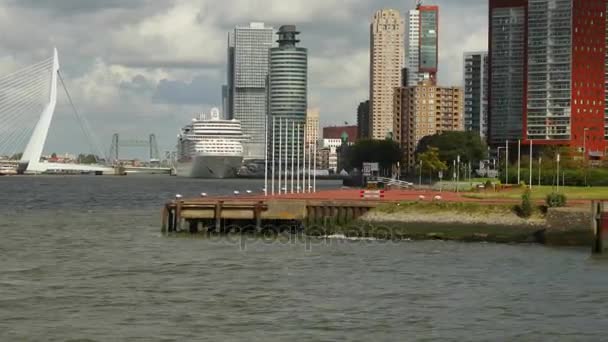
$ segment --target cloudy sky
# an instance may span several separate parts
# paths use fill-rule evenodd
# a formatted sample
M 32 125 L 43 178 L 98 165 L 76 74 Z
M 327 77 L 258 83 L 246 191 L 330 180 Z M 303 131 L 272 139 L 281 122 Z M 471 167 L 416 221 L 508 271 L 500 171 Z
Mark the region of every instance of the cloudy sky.
M 302 46 L 309 48 L 310 62 L 310 78 L 309 95 L 310 107 L 320 107 L 322 125 L 356 123 L 356 108 L 359 102 L 368 98 L 369 42 L 369 22 L 374 11 L 383 8 L 399 9 L 403 14 L 414 6 L 415 0 L 101 0 L 2 0 L 0 4 L 0 75 L 51 56 L 53 46 L 58 48 L 62 73 L 78 109 L 89 121 L 100 141 L 109 149 L 112 133 L 118 133 L 125 137 L 145 138 L 149 133 L 156 133 L 162 150 L 173 148 L 178 129 L 194 115 L 220 104 L 221 86 L 226 81 L 226 34 L 235 26 L 258 20 L 278 28 L 281 24 L 296 24 L 301 32 Z M 447 85 L 462 84 L 462 53 L 467 50 L 485 50 L 487 45 L 487 0 L 437 0 L 433 3 L 440 6 L 440 64 L 439 83 Z M 64 94 L 60 93 L 59 103 L 45 150 L 61 152 L 86 152 L 90 150 L 69 108 Z

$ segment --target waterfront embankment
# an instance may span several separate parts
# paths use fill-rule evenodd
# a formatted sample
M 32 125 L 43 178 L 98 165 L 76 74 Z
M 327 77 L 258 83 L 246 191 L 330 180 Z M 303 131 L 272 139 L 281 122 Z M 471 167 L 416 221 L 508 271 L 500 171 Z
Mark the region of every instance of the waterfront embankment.
M 503 243 L 540 243 L 557 246 L 591 246 L 593 238 L 591 207 L 583 206 L 564 208 L 549 208 L 537 207 L 532 216 L 526 219 L 518 215 L 515 205 L 453 202 L 419 202 L 403 202 L 383 203 L 358 219 L 345 225 L 307 227 L 307 234 L 319 236 L 343 235 L 347 237 L 372 238 L 398 240 L 406 239 L 421 240 L 477 241 Z
M 342 235 L 348 237 L 372 238 L 398 240 L 403 239 L 414 239 L 418 240 L 435 239 L 461 241 L 481 241 L 507 243 L 526 243 L 535 242 L 562 246 L 591 246 L 594 237 L 590 201 L 578 200 L 574 206 L 566 208 L 545 208 L 540 201 L 534 202 L 532 216 L 524 217 L 518 209 L 519 202 L 512 199 L 483 199 L 467 198 L 464 194 L 444 193 L 440 195 L 415 191 L 387 191 L 384 198 L 373 200 L 360 199 L 358 191 L 343 189 L 317 192 L 313 194 L 291 194 L 276 196 L 245 196 L 214 198 L 176 199 L 168 202 L 163 210 L 163 231 L 170 233 L 187 230 L 191 233 L 249 231 L 301 231 L 310 236 L 323 236 Z

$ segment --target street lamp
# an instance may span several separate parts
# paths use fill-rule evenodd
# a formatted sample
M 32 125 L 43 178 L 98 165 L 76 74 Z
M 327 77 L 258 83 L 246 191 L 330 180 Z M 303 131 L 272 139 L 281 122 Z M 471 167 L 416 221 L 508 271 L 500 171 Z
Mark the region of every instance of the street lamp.
M 457 157 L 457 161 L 456 178 L 456 192 L 459 192 L 459 184 L 460 168 L 460 164 L 461 160 L 460 159 L 460 155 L 458 155 Z
M 419 160 L 419 187 L 421 190 L 422 186 L 422 160 Z
M 498 147 L 497 150 L 498 167 L 499 171 L 500 169 L 500 153 L 501 149 L 506 149 L 506 147 Z

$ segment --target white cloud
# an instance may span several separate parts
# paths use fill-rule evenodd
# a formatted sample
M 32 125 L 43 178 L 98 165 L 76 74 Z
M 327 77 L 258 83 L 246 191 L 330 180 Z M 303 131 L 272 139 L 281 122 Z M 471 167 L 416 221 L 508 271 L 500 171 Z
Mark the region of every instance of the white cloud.
M 42 2 L 35 0 L 11 0 L 0 4 L 0 75 L 16 68 L 48 57 L 53 46 L 58 46 L 64 76 L 80 111 L 87 115 L 99 131 L 101 140 L 108 140 L 114 130 L 121 130 L 135 136 L 144 136 L 152 131 L 158 135 L 162 145 L 172 146 L 176 131 L 195 114 L 217 104 L 225 71 L 227 33 L 236 25 L 244 25 L 252 21 L 262 21 L 275 27 L 285 24 L 296 24 L 302 32 L 302 45 L 309 49 L 309 81 L 310 106 L 320 107 L 322 123 L 355 122 L 357 105 L 368 97 L 369 53 L 369 21 L 375 10 L 384 7 L 399 9 L 403 14 L 414 4 L 400 0 L 289 0 L 174 0 L 166 1 L 144 0 L 134 1 L 96 0 L 94 6 L 87 1 L 61 0 Z M 440 83 L 445 84 L 461 84 L 462 54 L 465 50 L 482 50 L 487 44 L 486 4 L 484 0 L 436 0 L 440 8 Z M 49 139 L 49 144 L 68 145 L 67 134 Z M 179 103 L 179 99 L 187 99 L 190 104 L 199 88 L 201 93 L 200 105 Z M 175 89 L 163 93 L 167 102 L 155 95 L 160 84 Z M 187 89 L 189 96 L 177 96 L 178 89 Z M 66 111 L 64 99 L 58 111 Z M 166 96 L 175 96 L 172 102 Z

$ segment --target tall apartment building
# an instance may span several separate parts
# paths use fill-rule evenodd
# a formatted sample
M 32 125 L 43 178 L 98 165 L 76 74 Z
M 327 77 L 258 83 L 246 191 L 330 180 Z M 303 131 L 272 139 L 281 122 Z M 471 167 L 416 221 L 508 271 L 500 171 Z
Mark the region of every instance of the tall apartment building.
M 371 139 L 385 139 L 392 133 L 393 111 L 393 97 L 395 89 L 401 85 L 402 72 L 404 57 L 404 43 L 405 24 L 403 19 L 398 11 L 390 9 L 384 9 L 375 13 L 370 28 L 371 45 L 370 52 L 370 115 L 369 126 Z
M 394 97 L 394 107 L 395 111 L 394 120 L 394 140 L 400 144 L 404 154 L 403 167 L 410 169 L 416 166 L 415 151 L 420 140 L 426 136 L 432 135 L 448 131 L 464 131 L 463 112 L 463 101 L 464 93 L 461 87 L 441 87 L 436 85 L 430 80 L 420 82 L 417 86 L 397 88 Z
M 488 82 L 488 56 L 487 52 L 465 52 L 464 57 L 464 110 L 465 130 L 476 132 L 483 138 L 487 137 L 488 103 L 488 98 L 487 94 L 489 85 Z
M 489 71 L 490 84 L 489 93 L 489 143 L 493 145 L 503 144 L 507 140 L 516 140 L 522 138 L 523 118 L 525 107 L 525 82 L 527 11 L 526 0 L 516 0 L 512 1 L 500 0 L 495 0 L 490 2 L 489 51 L 490 66 Z
M 370 113 L 370 101 L 368 100 L 360 103 L 357 109 L 357 126 L 358 130 L 357 133 L 358 139 L 368 139 L 370 136 L 369 124 L 370 118 L 369 119 Z
M 605 61 L 605 103 L 604 101 L 605 109 L 605 133 L 604 131 L 605 136 L 605 140 L 607 140 L 608 142 L 608 18 L 606 21 L 606 34 L 605 32 L 606 38 L 605 36 L 606 41 L 605 54 L 606 52 Z M 606 10 L 607 15 L 608 13 L 608 0 L 606 2 L 607 9 Z
M 489 130 L 490 144 L 503 145 L 507 139 L 523 139 L 525 144 L 531 140 L 537 145 L 562 145 L 581 151 L 586 147 L 587 156 L 599 158 L 605 156 L 606 98 L 606 21 L 607 9 L 606 0 L 490 0 L 490 30 L 489 39 L 490 53 Z
M 275 150 L 277 156 L 281 154 L 282 156 L 289 155 L 288 162 L 291 158 L 292 146 L 300 153 L 296 145 L 304 146 L 304 138 L 307 128 L 308 92 L 308 49 L 297 46 L 299 33 L 294 25 L 284 25 L 278 29 L 278 47 L 270 48 L 270 67 L 268 81 L 269 120 L 274 120 L 276 126 L 274 130 L 275 135 L 270 138 L 275 140 L 275 149 L 282 148 L 281 152 Z M 279 135 L 279 119 L 289 123 L 289 127 L 284 127 L 282 136 Z M 299 126 L 303 129 L 297 131 L 293 135 L 292 122 L 295 127 Z
M 320 124 L 320 112 L 318 108 L 312 108 L 307 111 L 306 122 L 306 133 L 305 140 L 308 144 L 312 145 L 313 144 L 317 144 L 319 140 Z
M 269 50 L 273 45 L 273 28 L 266 26 L 262 23 L 252 23 L 248 26 L 237 26 L 229 36 L 228 47 L 228 85 L 225 92 L 227 99 L 227 117 L 241 121 L 243 132 L 250 138 L 246 146 L 246 159 L 264 159 L 265 153 L 265 137 L 267 106 L 267 96 L 266 81 L 269 69 Z
M 415 9 L 409 11 L 408 16 L 407 51 L 407 86 L 414 86 L 424 80 L 430 80 L 435 84 L 438 67 L 438 44 L 439 22 L 439 6 L 423 6 L 421 0 L 419 0 Z

